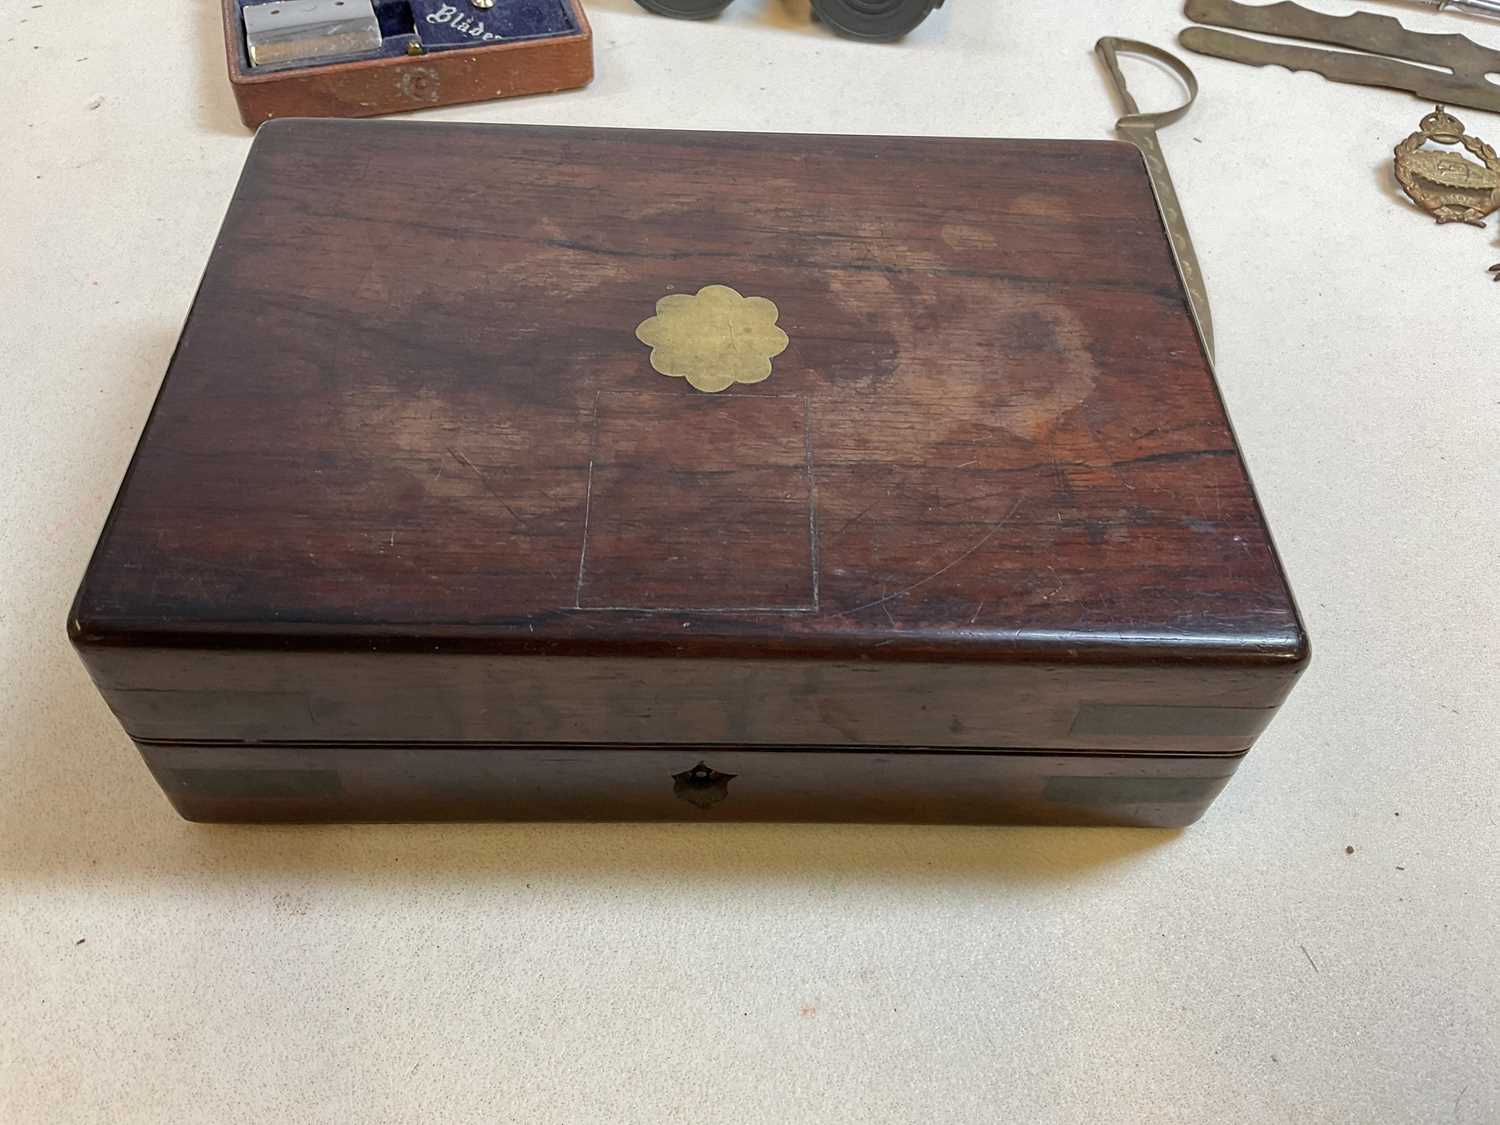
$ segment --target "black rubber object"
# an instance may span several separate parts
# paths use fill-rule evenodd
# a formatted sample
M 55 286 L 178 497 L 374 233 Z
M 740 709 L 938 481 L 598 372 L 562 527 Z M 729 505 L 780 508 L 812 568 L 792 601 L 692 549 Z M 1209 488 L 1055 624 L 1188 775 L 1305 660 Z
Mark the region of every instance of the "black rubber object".
M 636 0 L 640 6 L 656 14 L 679 19 L 706 19 L 719 15 L 733 0 Z
M 812 7 L 817 17 L 841 34 L 852 38 L 881 41 L 899 39 L 920 25 L 934 9 L 941 6 L 944 0 L 812 0 Z

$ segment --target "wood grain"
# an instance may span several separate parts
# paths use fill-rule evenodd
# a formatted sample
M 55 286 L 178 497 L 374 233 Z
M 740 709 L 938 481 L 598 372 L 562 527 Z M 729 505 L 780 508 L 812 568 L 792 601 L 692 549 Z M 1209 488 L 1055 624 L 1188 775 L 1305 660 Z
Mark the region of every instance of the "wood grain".
M 362 740 L 1067 749 L 1237 755 L 1251 743 L 1307 663 L 1307 642 L 1186 306 L 1138 154 L 1103 143 L 779 136 L 302 121 L 270 124 L 259 135 L 157 404 L 76 603 L 69 628 L 106 696 L 134 736 L 156 740 Z M 655 372 L 633 332 L 662 296 L 711 284 L 774 300 L 791 341 L 768 381 L 710 397 Z
M 1197 820 L 1239 765 L 1240 757 L 1177 759 L 1023 753 L 947 754 L 939 752 L 863 753 L 813 748 L 755 751 L 723 746 L 578 748 L 553 746 L 399 745 L 362 746 L 282 745 L 275 747 L 141 744 L 141 752 L 174 807 L 189 820 L 257 822 L 497 820 L 579 820 L 723 822 L 771 820 L 986 824 L 1013 823 L 1182 827 Z M 701 763 L 732 778 L 711 803 L 686 800 L 673 778 Z

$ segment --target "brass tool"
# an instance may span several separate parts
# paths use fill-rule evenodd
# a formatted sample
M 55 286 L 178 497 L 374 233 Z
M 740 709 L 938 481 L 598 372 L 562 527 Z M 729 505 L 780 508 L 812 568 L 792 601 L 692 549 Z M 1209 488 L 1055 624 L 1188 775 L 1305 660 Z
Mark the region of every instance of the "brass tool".
M 1185 48 L 1198 53 L 1256 66 L 1272 65 L 1317 73 L 1332 81 L 1405 90 L 1429 101 L 1500 112 L 1500 84 L 1490 82 L 1485 75 L 1500 71 L 1500 52 L 1488 49 L 1459 34 L 1425 34 L 1408 30 L 1396 18 L 1363 12 L 1341 17 L 1314 12 L 1288 0 L 1266 5 L 1249 5 L 1229 0 L 1188 0 L 1184 13 L 1195 22 L 1259 34 L 1346 47 L 1353 51 L 1325 50 L 1259 40 L 1202 27 L 1185 28 L 1178 39 Z
M 1115 37 L 1104 37 L 1096 43 L 1096 52 L 1106 67 L 1126 112 L 1116 123 L 1116 132 L 1136 146 L 1144 158 L 1161 215 L 1170 240 L 1177 267 L 1189 299 L 1189 307 L 1210 362 L 1214 362 L 1214 344 L 1210 304 L 1192 241 L 1158 136 L 1158 130 L 1183 118 L 1195 103 L 1198 93 L 1198 82 L 1192 71 L 1177 57 L 1162 49 L 1143 42 Z M 1187 101 L 1176 109 L 1150 114 L 1142 113 L 1130 91 L 1118 59 L 1119 54 L 1137 55 L 1160 62 L 1174 72 L 1187 87 Z

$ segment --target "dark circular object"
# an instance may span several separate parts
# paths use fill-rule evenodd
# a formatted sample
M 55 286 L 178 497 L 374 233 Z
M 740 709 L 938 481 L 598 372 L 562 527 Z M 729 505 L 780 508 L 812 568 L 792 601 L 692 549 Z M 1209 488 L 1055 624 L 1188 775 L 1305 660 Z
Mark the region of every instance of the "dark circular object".
M 920 25 L 934 9 L 941 6 L 944 0 L 812 0 L 812 7 L 818 17 L 839 33 L 852 38 L 887 42 L 902 37 Z
M 733 0 L 636 0 L 640 6 L 656 14 L 679 19 L 707 19 L 719 15 Z

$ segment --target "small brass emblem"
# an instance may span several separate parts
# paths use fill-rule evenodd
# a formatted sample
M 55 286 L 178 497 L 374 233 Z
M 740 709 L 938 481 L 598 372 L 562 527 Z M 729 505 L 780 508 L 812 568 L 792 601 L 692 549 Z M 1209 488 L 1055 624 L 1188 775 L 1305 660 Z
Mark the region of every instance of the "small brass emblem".
M 1405 192 L 1416 204 L 1435 216 L 1439 224 L 1459 222 L 1482 227 L 1487 216 L 1500 208 L 1500 158 L 1492 147 L 1476 137 L 1465 134 L 1464 124 L 1440 105 L 1421 121 L 1419 130 L 1402 141 L 1395 149 L 1395 175 Z M 1484 163 L 1475 163 L 1458 151 L 1423 148 L 1429 142 L 1444 145 L 1459 145 Z
M 674 294 L 661 298 L 656 305 L 656 315 L 639 324 L 635 336 L 652 349 L 650 361 L 654 369 L 663 375 L 684 378 L 698 391 L 717 393 L 738 383 L 753 384 L 766 380 L 772 372 L 772 360 L 789 346 L 789 337 L 777 324 L 779 309 L 765 297 L 746 297 L 725 285 L 708 285 L 694 294 Z

